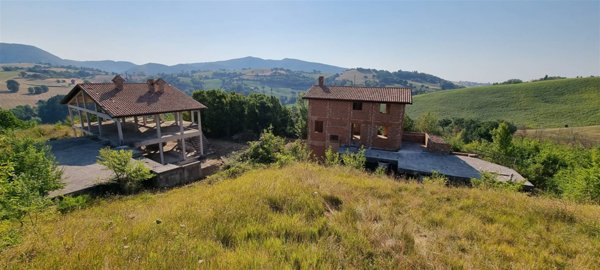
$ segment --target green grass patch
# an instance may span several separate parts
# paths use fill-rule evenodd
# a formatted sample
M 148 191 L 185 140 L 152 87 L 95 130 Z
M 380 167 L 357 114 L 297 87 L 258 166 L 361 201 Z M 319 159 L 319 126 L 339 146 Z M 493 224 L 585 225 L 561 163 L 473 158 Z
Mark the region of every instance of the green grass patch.
M 407 106 L 407 110 L 410 117 L 415 118 L 427 112 L 432 112 L 441 117 L 451 117 L 474 118 L 481 120 L 505 120 L 510 121 L 518 125 L 533 128 L 540 128 L 561 127 L 565 125 L 574 126 L 580 126 L 599 125 L 600 119 L 600 78 L 578 78 L 524 83 L 518 84 L 486 86 L 444 91 L 414 96 L 412 105 Z

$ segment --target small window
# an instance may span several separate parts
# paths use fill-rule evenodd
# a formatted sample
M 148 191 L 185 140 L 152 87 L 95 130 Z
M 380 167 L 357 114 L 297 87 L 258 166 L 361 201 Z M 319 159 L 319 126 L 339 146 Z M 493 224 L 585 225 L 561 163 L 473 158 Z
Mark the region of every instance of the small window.
M 330 135 L 329 139 L 331 140 L 329 141 L 335 142 L 339 141 L 339 136 L 337 135 Z
M 316 133 L 323 133 L 323 121 L 315 121 L 315 124 L 314 129 Z
M 377 131 L 377 137 L 381 139 L 388 139 L 388 127 L 382 126 L 378 126 Z
M 389 104 L 385 103 L 381 103 L 379 107 L 379 112 L 383 114 L 388 114 L 389 112 Z
M 353 110 L 362 110 L 362 102 L 353 102 Z

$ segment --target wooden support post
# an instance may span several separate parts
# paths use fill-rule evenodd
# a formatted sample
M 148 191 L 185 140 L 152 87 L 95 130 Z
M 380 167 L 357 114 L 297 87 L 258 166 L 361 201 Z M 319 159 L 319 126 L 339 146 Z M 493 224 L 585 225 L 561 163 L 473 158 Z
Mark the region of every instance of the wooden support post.
M 181 135 L 184 135 L 184 131 L 183 122 L 182 112 L 178 112 L 177 115 L 177 117 L 179 121 L 179 126 Z M 185 142 L 185 138 L 183 138 L 182 137 L 181 142 L 182 160 L 185 160 L 186 158 L 186 151 Z
M 72 113 L 72 111 L 70 107 L 68 107 L 69 117 L 71 124 L 71 126 L 74 132 L 74 136 L 77 136 L 77 134 L 74 124 L 74 119 Z
M 200 132 L 200 155 L 204 155 L 203 142 L 203 135 L 201 121 L 201 111 L 199 110 L 197 111 L 198 115 L 198 128 Z
M 194 111 L 190 111 L 191 120 L 192 124 L 191 123 L 192 127 L 195 123 L 195 115 Z
M 96 115 L 98 123 L 98 137 L 101 137 L 102 135 L 102 124 L 103 118 L 98 115 Z M 94 110 L 97 111 L 98 111 L 97 105 L 94 101 Z
M 137 127 L 138 123 L 138 117 L 136 116 L 134 116 L 134 121 Z
M 82 109 L 79 109 L 77 110 L 80 122 L 81 128 L 82 130 L 85 129 L 82 115 L 81 110 Z M 77 95 L 76 97 L 77 107 L 80 108 L 81 108 L 79 101 L 79 99 Z
M 162 138 L 161 134 L 160 125 L 160 117 L 157 113 L 154 118 L 155 119 L 157 134 L 157 138 Z M 164 159 L 164 154 L 163 149 L 162 142 L 161 140 L 158 144 L 159 146 L 160 162 L 161 164 L 165 164 Z
M 145 115 L 144 114 L 142 121 L 143 121 L 143 125 L 146 126 L 147 124 L 147 119 L 146 121 L 147 116 Z
M 118 117 L 116 122 L 117 126 L 118 134 L 119 145 L 123 145 L 123 141 L 124 142 L 122 129 L 121 122 L 119 118 Z

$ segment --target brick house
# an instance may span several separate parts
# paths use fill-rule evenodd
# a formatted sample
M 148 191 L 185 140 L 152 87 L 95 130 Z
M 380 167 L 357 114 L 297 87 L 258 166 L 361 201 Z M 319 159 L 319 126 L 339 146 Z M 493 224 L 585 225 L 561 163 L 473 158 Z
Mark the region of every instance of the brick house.
M 330 86 L 324 85 L 324 79 L 321 75 L 317 85 L 312 86 L 304 97 L 308 102 L 308 145 L 316 156 L 323 156 L 326 149 L 331 146 L 336 151 L 341 145 L 348 145 L 363 146 L 378 149 L 395 151 L 400 149 L 402 143 L 403 127 L 403 122 L 406 104 L 412 104 L 412 97 L 410 88 L 382 87 L 364 87 Z

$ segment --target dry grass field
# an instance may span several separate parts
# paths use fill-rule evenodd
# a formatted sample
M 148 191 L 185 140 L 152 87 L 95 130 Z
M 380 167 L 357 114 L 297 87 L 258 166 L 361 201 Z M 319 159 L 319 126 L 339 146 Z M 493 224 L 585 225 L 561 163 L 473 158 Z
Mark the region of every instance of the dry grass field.
M 516 132 L 516 135 L 545 140 L 549 140 L 557 143 L 568 144 L 580 144 L 587 147 L 596 146 L 600 145 L 600 124 L 595 126 L 574 127 L 562 128 L 534 129 L 520 130 Z
M 80 83 L 84 80 L 76 78 L 69 78 L 56 77 L 44 79 L 38 79 L 22 78 L 18 75 L 20 71 L 0 71 L 0 108 L 9 109 L 13 108 L 19 105 L 35 105 L 40 100 L 46 100 L 56 95 L 65 95 L 72 89 L 74 85 L 70 84 L 71 79 L 75 79 L 75 83 Z M 28 93 L 28 87 L 42 86 L 40 85 L 45 85 L 49 87 L 49 91 L 42 94 L 32 95 Z M 20 83 L 19 91 L 15 93 L 9 92 L 6 85 L 6 81 L 11 79 L 15 80 Z M 94 82 L 100 82 L 109 81 L 112 79 L 112 75 L 99 75 L 87 80 Z M 27 68 L 33 66 L 33 64 L 3 64 L 2 66 L 15 66 Z M 49 70 L 62 71 L 68 70 L 64 68 L 53 67 Z M 65 80 L 65 83 L 58 83 L 57 80 Z
M 520 193 L 463 188 L 451 188 L 432 183 L 421 184 L 399 181 L 342 167 L 327 168 L 313 164 L 300 163 L 281 168 L 255 169 L 236 178 L 212 183 L 206 181 L 164 192 L 98 200 L 87 208 L 66 214 L 48 212 L 38 216 L 33 226 L 28 221 L 22 229 L 21 242 L 0 252 L 0 268 L 8 269 L 309 269 L 595 269 L 600 263 L 600 206 L 576 204 L 554 199 L 528 196 Z

